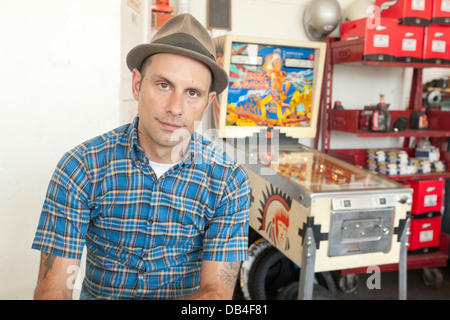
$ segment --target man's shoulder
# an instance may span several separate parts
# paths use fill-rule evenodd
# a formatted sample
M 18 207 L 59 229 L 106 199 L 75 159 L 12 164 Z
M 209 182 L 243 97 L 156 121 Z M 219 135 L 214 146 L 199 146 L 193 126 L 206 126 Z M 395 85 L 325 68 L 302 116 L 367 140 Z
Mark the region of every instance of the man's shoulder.
M 241 179 L 248 179 L 246 172 L 236 158 L 237 150 L 233 145 L 222 140 L 217 141 L 215 138 L 213 143 L 209 138 L 199 134 L 194 134 L 195 145 L 194 158 L 197 164 L 202 164 L 210 167 L 212 170 L 219 171 L 222 178 L 225 176 L 237 175 L 241 176 Z M 228 174 L 223 175 L 224 172 L 228 172 Z
M 84 153 L 84 154 L 92 152 L 100 152 L 105 151 L 119 144 L 123 144 L 128 141 L 127 136 L 128 131 L 130 124 L 127 124 L 92 138 L 83 142 L 71 150 L 71 151 Z
M 128 133 L 130 124 L 126 124 L 105 133 L 92 138 L 81 143 L 64 154 L 60 164 L 63 165 L 68 162 L 81 162 L 85 164 L 85 166 L 90 167 L 93 165 L 99 166 L 107 159 L 112 159 L 112 154 L 119 153 L 125 154 L 128 147 Z
M 128 131 L 130 124 L 125 125 L 121 126 L 105 133 L 97 136 L 81 143 L 77 148 L 83 150 L 89 151 L 93 149 L 97 150 L 101 150 L 104 148 L 108 148 L 115 145 L 119 144 L 123 144 L 124 142 L 128 141 L 127 136 Z
M 216 164 L 227 166 L 233 166 L 237 165 L 235 161 L 230 156 L 227 152 L 227 145 L 221 141 L 214 140 L 214 142 L 207 137 L 197 133 L 194 133 L 194 155 L 195 159 L 199 160 L 207 164 Z

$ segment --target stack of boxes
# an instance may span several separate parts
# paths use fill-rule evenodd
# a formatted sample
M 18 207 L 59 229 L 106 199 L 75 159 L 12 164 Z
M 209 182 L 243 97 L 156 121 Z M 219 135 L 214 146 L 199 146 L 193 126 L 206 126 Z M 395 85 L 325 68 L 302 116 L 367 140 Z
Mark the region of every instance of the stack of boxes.
M 413 189 L 413 201 L 411 209 L 410 222 L 410 230 L 409 245 L 408 249 L 410 254 L 423 253 L 438 251 L 440 243 L 441 228 L 442 220 L 442 212 L 444 197 L 444 192 L 445 180 L 440 179 L 438 180 L 423 180 L 400 182 Z
M 348 40 L 364 38 L 363 60 L 378 61 L 420 62 L 438 64 L 450 64 L 450 0 L 400 0 L 396 1 L 376 0 L 374 17 L 367 18 L 346 22 L 341 25 L 341 40 Z
M 439 148 L 429 145 L 419 146 L 415 149 L 415 157 L 410 157 L 408 153 L 404 150 L 390 149 L 367 149 L 366 154 L 366 168 L 372 171 L 376 171 L 387 176 L 404 175 L 411 175 L 419 173 L 442 172 L 446 171 L 446 167 L 445 162 L 440 160 L 440 153 Z
M 409 156 L 406 151 L 402 150 L 376 149 L 368 149 L 366 152 L 366 166 L 368 170 L 376 171 L 389 176 L 392 176 L 400 174 L 413 174 L 413 170 L 410 166 Z

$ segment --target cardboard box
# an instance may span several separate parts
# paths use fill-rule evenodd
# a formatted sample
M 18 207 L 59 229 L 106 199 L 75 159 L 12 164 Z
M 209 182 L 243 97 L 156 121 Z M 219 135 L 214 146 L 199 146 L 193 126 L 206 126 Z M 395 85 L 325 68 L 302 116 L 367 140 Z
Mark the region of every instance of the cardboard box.
M 398 168 L 397 164 L 393 163 L 383 162 L 382 163 L 378 163 L 378 170 L 379 172 L 388 176 L 393 176 L 398 174 Z
M 427 63 L 442 64 L 450 64 L 450 27 L 438 25 L 432 25 L 425 27 L 424 40 L 424 45 L 423 62 Z
M 440 153 L 439 148 L 436 147 L 431 145 L 426 145 L 424 146 L 418 146 L 415 150 L 415 157 L 420 159 L 427 160 L 431 162 L 436 162 L 440 160 Z
M 424 37 L 424 26 L 414 25 L 398 25 L 398 38 L 396 52 L 396 61 L 407 62 L 422 62 L 423 53 Z
M 450 26 L 450 0 L 434 0 L 433 2 L 432 19 L 433 20 L 431 20 L 433 24 L 449 24 Z
M 411 215 L 419 215 L 424 213 L 435 212 L 441 212 L 443 203 L 444 193 L 444 188 L 445 180 L 415 180 L 410 182 L 413 189 L 413 202 L 411 208 Z
M 156 12 L 152 12 L 152 27 L 154 28 L 158 28 L 162 27 L 163 24 L 173 17 L 174 17 L 174 15 L 169 13 Z
M 395 61 L 396 58 L 395 53 L 398 36 L 397 28 L 398 24 L 397 20 L 386 18 L 380 18 L 380 23 L 377 27 L 372 25 L 373 22 L 366 18 L 355 20 L 346 22 L 341 24 L 341 41 L 360 39 L 364 39 L 363 60 L 378 61 Z
M 386 155 L 387 153 L 387 161 L 388 163 L 403 164 L 408 164 L 409 157 L 408 153 L 404 150 L 398 150 L 392 149 L 394 150 L 387 150 Z
M 422 253 L 432 251 L 431 249 L 439 247 L 440 243 L 440 237 L 442 220 L 442 216 L 436 213 L 417 216 L 412 216 L 410 222 L 410 231 L 409 244 L 408 250 Z
M 430 25 L 432 16 L 433 2 L 430 0 L 400 0 L 396 1 L 384 0 L 376 0 L 375 5 L 379 7 L 380 11 L 381 17 L 386 18 L 390 18 L 397 19 L 400 24 L 409 24 Z

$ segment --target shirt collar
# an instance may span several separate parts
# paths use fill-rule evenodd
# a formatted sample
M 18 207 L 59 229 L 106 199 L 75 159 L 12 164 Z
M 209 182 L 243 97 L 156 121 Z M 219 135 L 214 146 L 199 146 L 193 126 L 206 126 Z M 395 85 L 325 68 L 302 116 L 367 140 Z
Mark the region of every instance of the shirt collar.
M 140 149 L 139 145 L 138 144 L 138 129 L 139 117 L 135 117 L 133 121 L 129 126 L 127 133 L 128 142 L 129 148 L 129 155 L 133 162 L 134 163 L 139 160 L 138 153 Z
M 127 134 L 129 147 L 129 155 L 134 164 L 137 161 L 142 161 L 143 157 L 144 157 L 144 153 L 143 149 L 139 146 L 138 141 L 138 130 L 139 118 L 137 115 L 131 124 L 128 129 Z M 199 141 L 198 140 L 198 134 L 194 133 L 191 137 L 189 146 L 186 152 L 179 163 L 182 164 L 192 164 L 195 158 L 196 150 L 199 146 L 198 145 Z

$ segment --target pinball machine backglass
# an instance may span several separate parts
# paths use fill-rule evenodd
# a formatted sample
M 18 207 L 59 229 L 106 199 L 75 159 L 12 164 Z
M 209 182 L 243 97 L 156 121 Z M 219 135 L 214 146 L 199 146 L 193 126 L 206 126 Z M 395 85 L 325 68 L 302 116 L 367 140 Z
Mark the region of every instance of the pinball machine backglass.
M 230 82 L 228 88 L 219 98 L 214 105 L 213 121 L 221 137 L 242 138 L 259 132 L 268 127 L 276 129 L 290 137 L 296 138 L 307 137 L 315 137 L 325 56 L 325 43 L 293 41 L 232 36 L 224 36 L 215 39 L 217 54 L 217 60 L 229 73 Z

